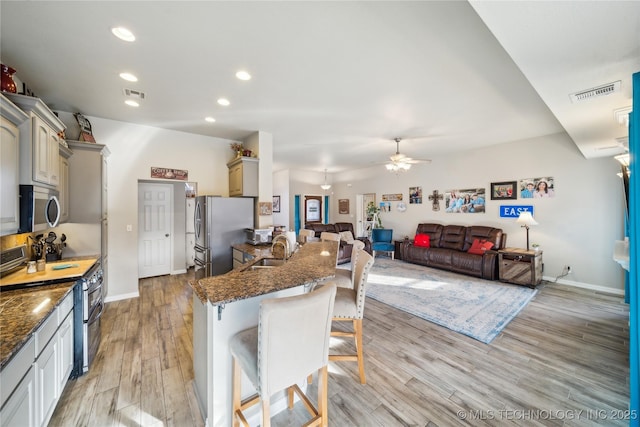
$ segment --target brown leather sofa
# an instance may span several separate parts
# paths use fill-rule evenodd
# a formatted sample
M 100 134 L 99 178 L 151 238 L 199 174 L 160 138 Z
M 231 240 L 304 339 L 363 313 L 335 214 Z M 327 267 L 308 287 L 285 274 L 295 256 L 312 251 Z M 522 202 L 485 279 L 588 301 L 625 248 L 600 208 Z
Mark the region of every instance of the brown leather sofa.
M 334 224 L 308 223 L 304 225 L 306 229 L 314 230 L 315 234 L 315 237 L 320 238 L 322 232 L 339 233 L 345 231 L 350 231 L 355 238 L 364 242 L 366 251 L 370 254 L 372 253 L 371 244 L 370 240 L 365 237 L 356 237 L 352 223 L 342 222 L 338 222 Z M 346 263 L 351 261 L 351 254 L 353 245 L 341 240 L 338 257 L 338 264 Z
M 484 226 L 478 226 L 444 225 L 432 223 L 422 223 L 417 226 L 416 234 L 428 234 L 430 239 L 430 247 L 415 246 L 413 241 L 407 240 L 401 244 L 401 256 L 404 261 L 430 267 L 437 268 L 490 280 L 498 280 L 498 257 L 497 250 L 505 248 L 507 235 L 501 229 Z M 481 254 L 468 253 L 475 239 L 494 243 L 493 247 Z

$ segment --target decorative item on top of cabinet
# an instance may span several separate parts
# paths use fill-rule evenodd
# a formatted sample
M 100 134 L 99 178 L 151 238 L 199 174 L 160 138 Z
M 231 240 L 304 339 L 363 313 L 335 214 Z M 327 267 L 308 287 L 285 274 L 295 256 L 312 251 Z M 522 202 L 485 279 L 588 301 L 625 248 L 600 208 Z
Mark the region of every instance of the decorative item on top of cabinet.
M 240 157 L 233 160 L 227 164 L 229 171 L 229 197 L 258 197 L 258 173 L 259 161 L 257 158 L 247 157 Z
M 2 171 L 2 190 L 0 194 L 0 235 L 16 234 L 19 227 L 19 195 L 20 171 L 19 167 L 20 151 L 20 133 L 19 126 L 30 117 L 20 109 L 7 98 L 0 94 L 0 167 Z
M 0 64 L 1 70 L 1 92 L 17 93 L 17 89 L 16 85 L 13 79 L 13 74 L 17 71 L 14 69 L 4 64 Z
M 43 101 L 38 98 L 16 94 L 6 93 L 7 98 L 31 116 L 31 119 L 20 124 L 20 184 L 42 184 L 57 189 L 59 184 L 59 147 L 60 138 L 57 133 L 64 131 L 66 127 L 62 122 L 46 105 Z

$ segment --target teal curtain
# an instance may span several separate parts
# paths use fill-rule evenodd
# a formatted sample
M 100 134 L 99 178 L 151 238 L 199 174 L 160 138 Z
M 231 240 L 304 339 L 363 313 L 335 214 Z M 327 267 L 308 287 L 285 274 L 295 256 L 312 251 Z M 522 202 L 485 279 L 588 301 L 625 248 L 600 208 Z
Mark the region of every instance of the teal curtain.
M 294 198 L 294 224 L 296 235 L 298 235 L 301 228 L 300 212 L 301 202 L 301 196 L 299 195 L 295 195 Z
M 326 195 L 324 197 L 324 222 L 325 224 L 329 224 L 330 223 L 329 212 L 329 197 L 330 196 Z
M 629 138 L 630 164 L 629 197 L 629 229 L 630 251 L 629 282 L 630 322 L 629 332 L 630 336 L 630 414 L 635 415 L 630 418 L 629 426 L 636 427 L 640 426 L 639 385 L 639 348 L 640 332 L 638 328 L 639 324 L 639 315 L 640 299 L 638 285 L 640 261 L 638 257 L 638 244 L 640 237 L 640 217 L 638 201 L 640 197 L 640 185 L 638 173 L 640 172 L 636 167 L 637 163 L 637 156 L 640 151 L 640 72 L 633 74 L 633 110 L 630 115 Z

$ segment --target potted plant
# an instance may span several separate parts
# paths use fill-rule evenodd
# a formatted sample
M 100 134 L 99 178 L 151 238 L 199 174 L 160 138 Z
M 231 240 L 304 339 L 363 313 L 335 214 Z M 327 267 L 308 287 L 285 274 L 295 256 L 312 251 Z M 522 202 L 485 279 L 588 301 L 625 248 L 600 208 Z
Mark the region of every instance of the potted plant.
M 376 206 L 373 202 L 369 202 L 366 212 L 367 214 L 367 220 L 369 221 L 373 221 L 373 228 L 384 228 L 381 221 L 380 215 L 380 208 Z
M 242 143 L 235 142 L 231 142 L 233 143 L 230 143 L 230 148 L 235 152 L 237 157 L 239 157 L 243 156 L 244 148 Z
M 537 252 L 541 249 L 539 249 L 540 245 L 536 243 L 532 243 L 531 247 L 532 247 L 535 252 Z

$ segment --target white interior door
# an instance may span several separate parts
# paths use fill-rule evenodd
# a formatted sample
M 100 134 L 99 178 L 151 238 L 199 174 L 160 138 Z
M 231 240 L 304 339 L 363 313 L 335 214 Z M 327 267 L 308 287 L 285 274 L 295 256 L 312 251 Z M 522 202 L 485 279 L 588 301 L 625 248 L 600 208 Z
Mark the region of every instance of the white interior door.
M 170 260 L 171 255 L 172 239 L 171 227 L 172 221 L 172 204 L 173 186 L 166 184 L 138 183 L 138 240 L 139 254 L 138 258 L 139 278 L 149 277 L 170 274 L 171 264 Z

